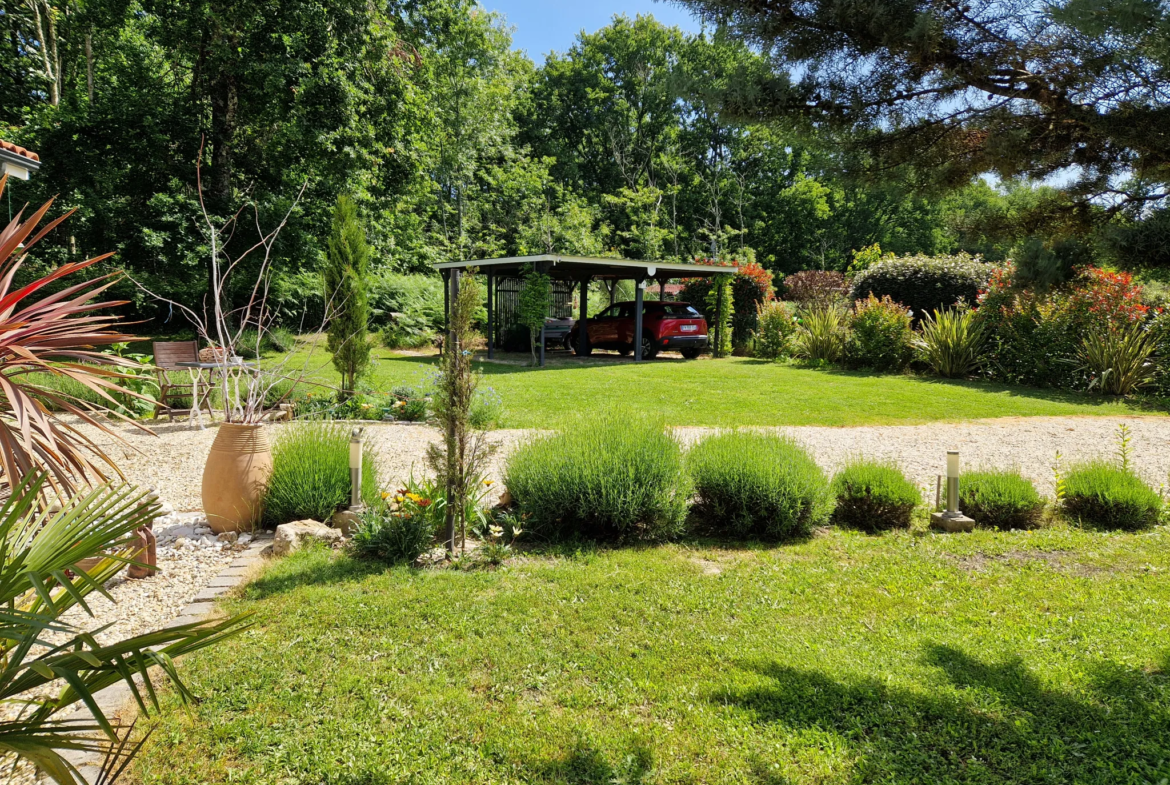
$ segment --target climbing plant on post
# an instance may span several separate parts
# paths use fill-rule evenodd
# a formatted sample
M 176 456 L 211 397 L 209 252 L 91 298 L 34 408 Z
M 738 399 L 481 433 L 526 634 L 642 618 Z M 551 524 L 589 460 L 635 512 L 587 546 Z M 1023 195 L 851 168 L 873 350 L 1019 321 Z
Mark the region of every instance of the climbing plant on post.
M 452 271 L 454 292 L 450 302 L 449 327 L 440 360 L 432 403 L 434 414 L 444 434 L 443 441 L 428 447 L 427 463 L 445 490 L 445 544 L 449 555 L 454 553 L 457 532 L 461 546 L 465 541 L 467 508 L 484 469 L 491 450 L 484 431 L 474 429 L 471 424 L 471 408 L 479 380 L 479 374 L 472 369 L 472 347 L 475 341 L 474 318 L 482 302 L 483 291 L 474 276 Z
M 529 333 L 533 365 L 538 363 L 536 352 L 537 341 L 548 313 L 551 296 L 551 278 L 546 274 L 531 268 L 524 274 L 517 309 L 517 318 L 519 323 L 527 328 Z
M 370 252 L 365 229 L 358 216 L 356 205 L 350 197 L 341 194 L 334 209 L 331 229 L 327 244 L 327 260 L 324 275 L 326 309 L 329 317 L 327 344 L 335 367 L 341 376 L 340 398 L 348 398 L 353 394 L 358 379 L 370 364 L 370 350 L 368 328 L 370 313 L 367 282 Z
M 715 320 L 712 344 L 712 352 L 714 357 L 725 357 L 730 355 L 732 351 L 732 319 L 734 312 L 732 297 L 732 290 L 733 274 L 719 274 L 714 276 L 713 284 L 707 295 L 707 305 Z

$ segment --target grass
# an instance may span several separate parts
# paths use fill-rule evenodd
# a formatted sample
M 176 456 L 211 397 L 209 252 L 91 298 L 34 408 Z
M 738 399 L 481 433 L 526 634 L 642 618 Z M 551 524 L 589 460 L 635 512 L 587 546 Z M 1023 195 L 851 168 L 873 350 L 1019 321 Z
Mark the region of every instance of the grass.
M 550 366 L 542 370 L 522 366 L 523 356 L 508 355 L 509 362 L 474 363 L 484 374 L 483 386 L 499 393 L 503 406 L 500 428 L 553 428 L 584 412 L 600 412 L 619 407 L 662 417 L 668 425 L 725 427 L 784 425 L 842 426 L 922 423 L 1011 416 L 1128 415 L 1151 412 L 1136 404 L 1100 396 L 989 383 L 946 380 L 931 377 L 817 369 L 745 358 L 689 361 L 665 358 L 638 365 L 609 355 L 583 360 L 550 353 Z M 370 383 L 383 391 L 402 384 L 423 385 L 434 371 L 434 357 L 403 354 L 377 348 Z M 303 347 L 288 368 L 307 368 L 310 376 L 333 384 L 338 380 L 326 354 L 318 347 L 311 357 Z
M 181 668 L 201 700 L 185 710 L 168 698 L 159 726 L 136 768 L 134 782 L 368 785 L 387 783 L 757 783 L 771 785 L 832 785 L 848 783 L 1157 783 L 1170 774 L 1170 529 L 1118 535 L 1060 527 L 1026 532 L 979 531 L 961 536 L 892 532 L 877 537 L 833 529 L 792 546 L 716 548 L 701 543 L 528 556 L 498 571 L 384 570 L 318 549 L 273 563 L 228 610 L 255 612 L 257 626 L 237 639 L 183 660 Z

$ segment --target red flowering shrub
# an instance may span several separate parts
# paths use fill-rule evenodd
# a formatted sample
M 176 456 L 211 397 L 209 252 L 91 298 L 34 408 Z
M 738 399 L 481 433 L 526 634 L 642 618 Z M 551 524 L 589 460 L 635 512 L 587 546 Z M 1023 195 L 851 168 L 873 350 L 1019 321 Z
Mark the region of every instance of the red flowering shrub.
M 1081 269 L 1069 284 L 1042 292 L 1013 286 L 1014 268 L 1007 267 L 994 270 L 988 286 L 979 296 L 979 317 L 990 329 L 988 372 L 995 378 L 1014 383 L 1085 390 L 1091 381 L 1079 368 L 1078 358 L 1085 337 L 1092 332 L 1145 321 L 1150 309 L 1141 302 L 1141 287 L 1133 282 L 1132 275 L 1090 267 Z

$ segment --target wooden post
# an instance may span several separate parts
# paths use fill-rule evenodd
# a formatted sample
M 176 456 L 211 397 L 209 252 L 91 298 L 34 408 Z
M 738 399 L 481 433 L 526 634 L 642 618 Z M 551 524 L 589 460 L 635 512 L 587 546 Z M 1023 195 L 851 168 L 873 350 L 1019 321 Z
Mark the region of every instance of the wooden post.
M 495 332 L 494 317 L 495 313 L 494 304 L 495 297 L 494 290 L 495 277 L 490 267 L 487 273 L 487 355 L 488 359 L 494 359 L 494 342 Z
M 588 351 L 588 293 L 590 278 L 585 278 L 581 282 L 580 317 L 578 321 L 578 333 L 576 351 L 577 356 L 586 356 Z
M 643 286 L 644 278 L 637 278 L 635 281 L 635 304 L 634 308 L 635 314 L 635 330 L 633 351 L 635 362 L 640 362 L 642 358 L 643 314 Z

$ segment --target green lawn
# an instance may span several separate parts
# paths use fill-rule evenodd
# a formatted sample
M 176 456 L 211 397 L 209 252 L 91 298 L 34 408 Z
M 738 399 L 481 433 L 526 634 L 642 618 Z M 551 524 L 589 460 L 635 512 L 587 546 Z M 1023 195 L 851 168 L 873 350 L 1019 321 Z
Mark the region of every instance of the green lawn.
M 505 409 L 503 428 L 553 427 L 574 414 L 618 408 L 658 413 L 671 425 L 718 426 L 914 424 L 935 421 L 1014 416 L 1115 415 L 1150 412 L 1130 403 L 1111 401 L 1103 397 L 980 382 L 955 382 L 931 377 L 823 370 L 739 358 L 691 360 L 661 359 L 638 365 L 612 357 L 583 361 L 560 359 L 544 370 L 496 362 L 475 364 L 484 374 L 483 385 L 500 393 Z M 433 372 L 434 357 L 405 356 L 379 349 L 368 383 L 383 391 L 400 384 L 425 385 Z M 311 377 L 335 384 L 337 379 L 326 354 L 318 350 L 311 358 L 302 353 L 288 367 L 307 370 Z
M 1160 783 L 1170 774 L 1170 528 L 1139 535 L 1090 533 L 1061 528 L 1034 532 L 869 536 L 833 531 L 795 545 L 709 548 L 699 544 L 530 556 L 492 572 L 384 570 L 317 550 L 274 563 L 229 609 L 256 613 L 256 628 L 230 643 L 188 658 L 181 666 L 201 700 L 187 711 L 171 704 L 136 770 L 138 782 L 369 785 L 388 783 L 766 783 L 770 785 L 850 783 Z

